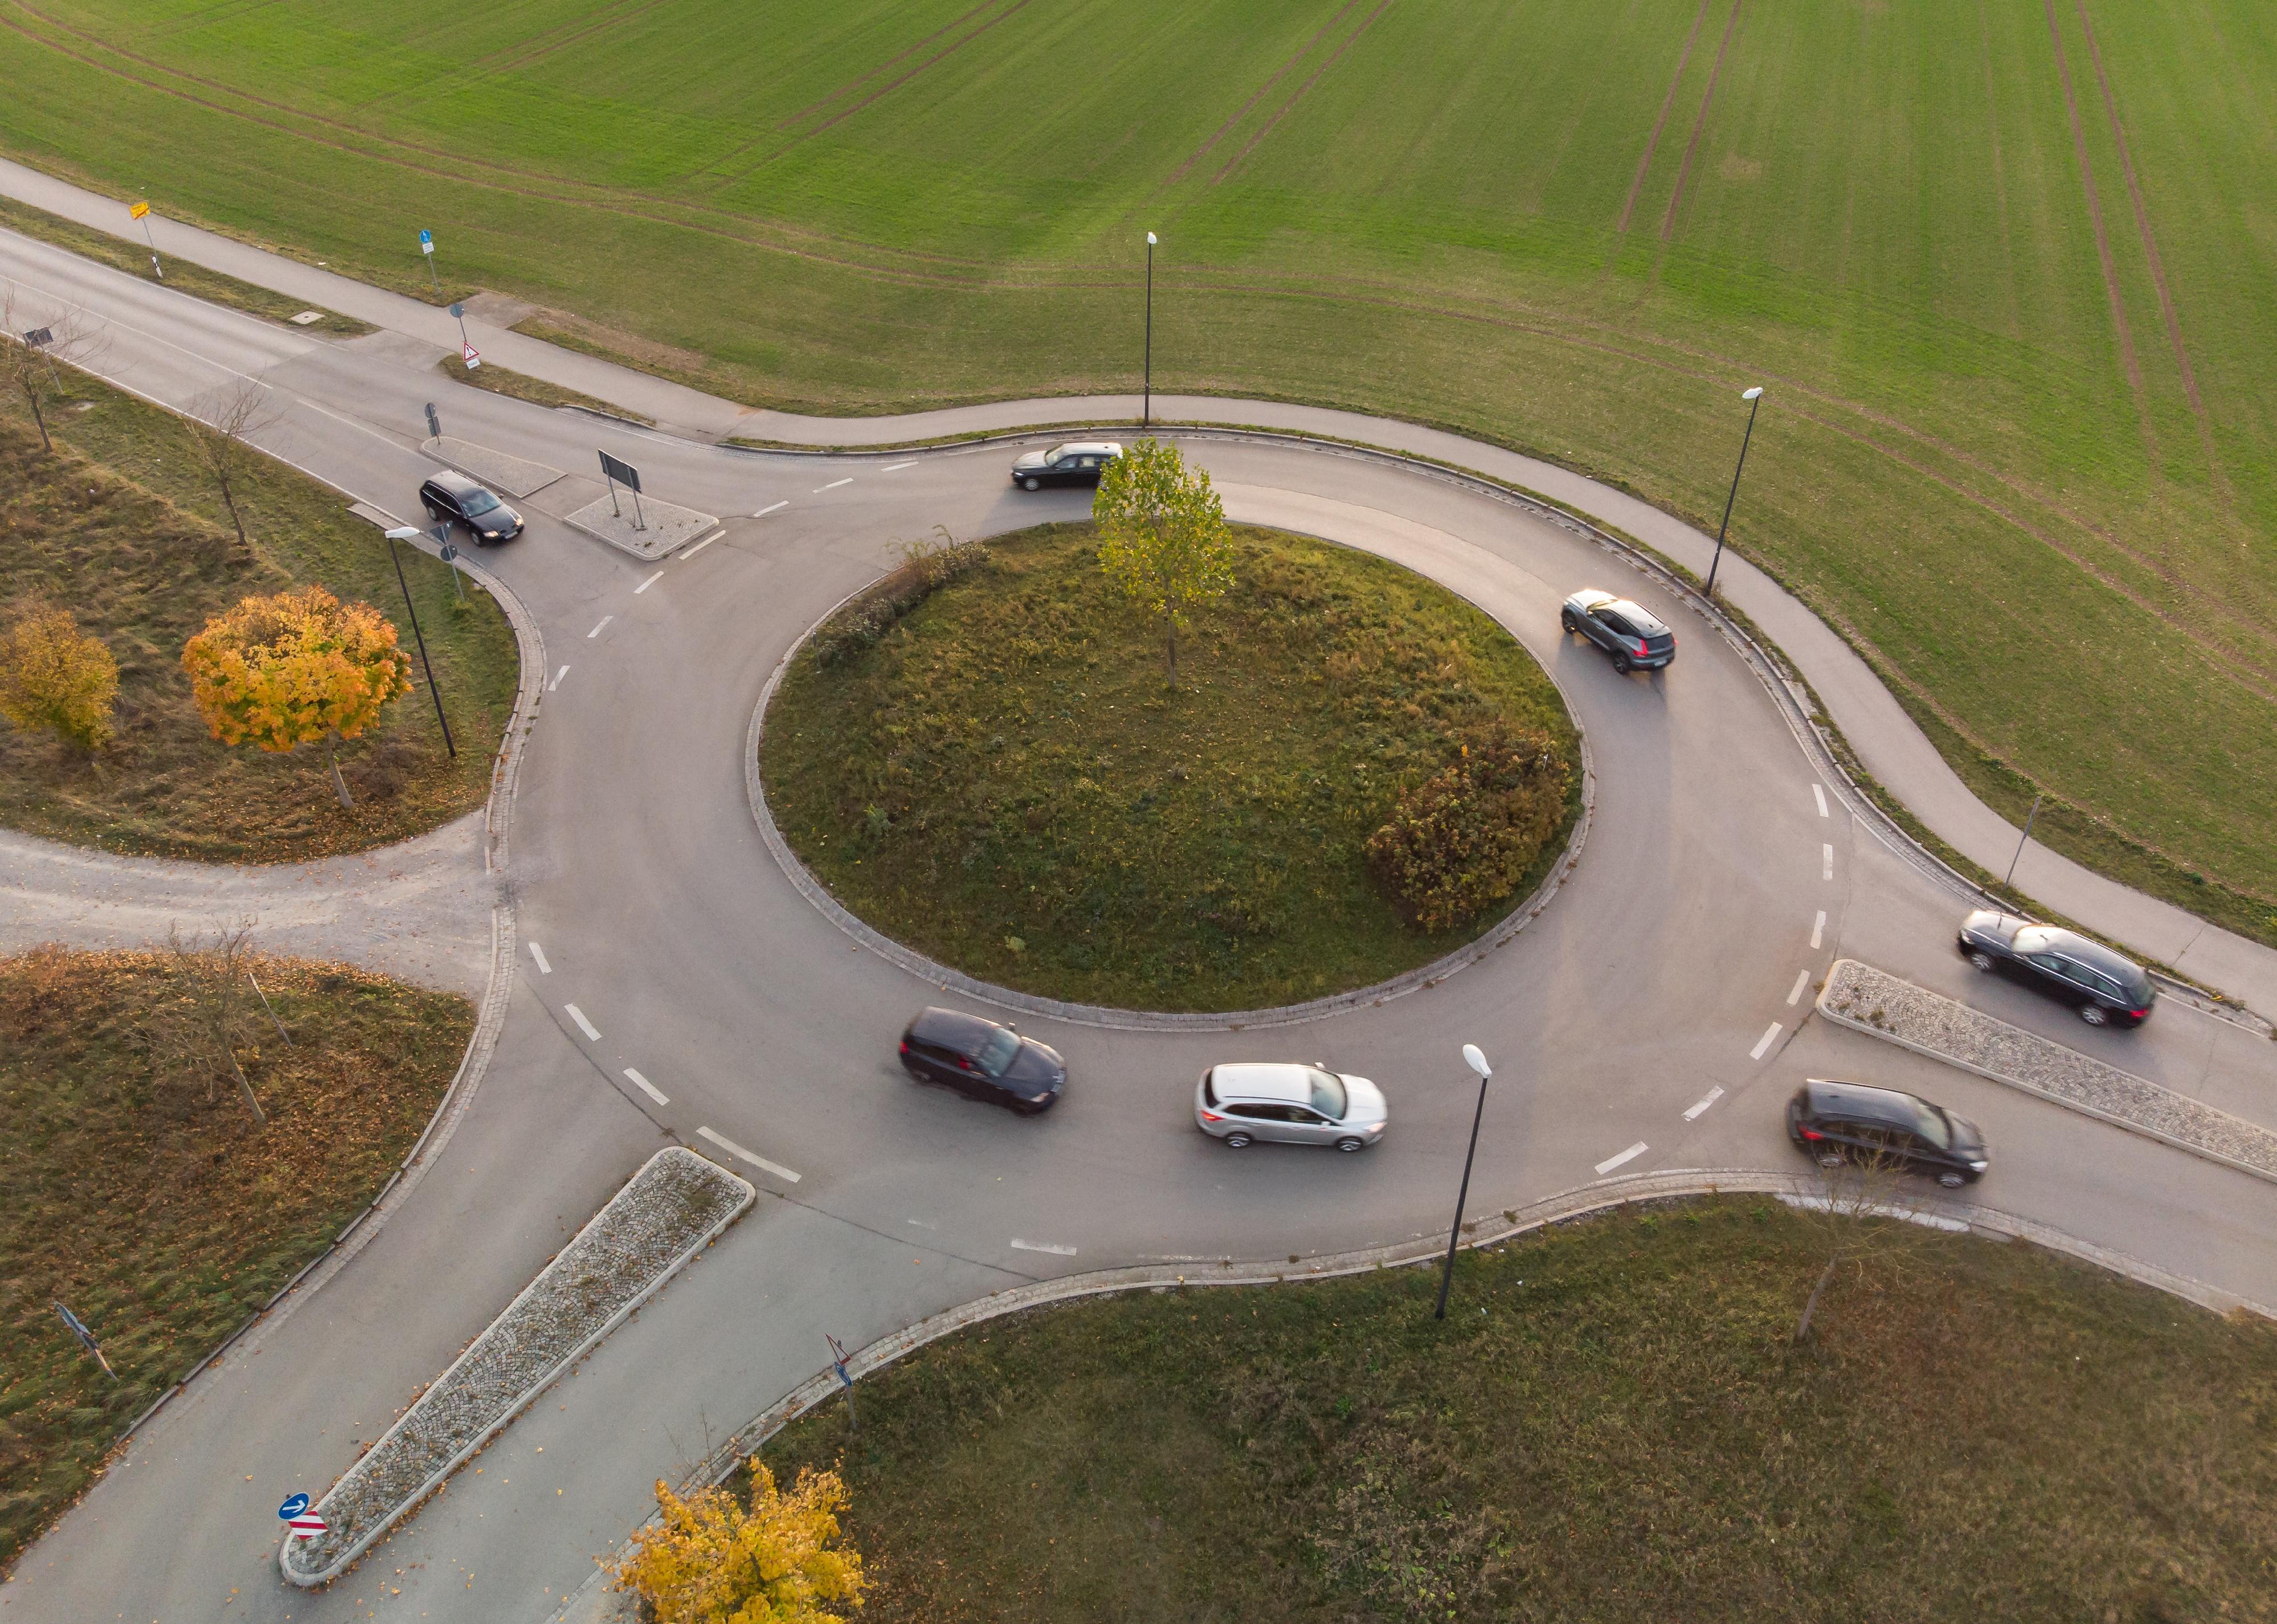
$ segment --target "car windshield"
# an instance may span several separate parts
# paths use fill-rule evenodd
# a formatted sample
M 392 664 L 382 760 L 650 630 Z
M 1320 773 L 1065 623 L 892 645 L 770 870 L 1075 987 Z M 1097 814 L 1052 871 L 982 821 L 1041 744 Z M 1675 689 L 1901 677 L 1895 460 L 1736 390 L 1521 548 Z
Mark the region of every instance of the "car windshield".
M 499 507 L 500 504 L 498 499 L 486 490 L 478 489 L 464 498 L 462 505 L 464 513 L 470 517 L 489 512 Z
M 993 1078 L 1002 1076 L 1018 1053 L 1020 1041 L 1016 1033 L 1007 1028 L 996 1028 L 984 1041 L 975 1056 L 976 1063 L 985 1073 Z
M 1952 1139 L 1950 1125 L 1938 1109 L 1923 1102 L 1916 1102 L 1915 1106 L 1915 1130 L 1922 1138 L 1940 1149 L 1951 1149 Z
M 1323 1071 L 1314 1070 L 1308 1072 L 1311 1107 L 1317 1112 L 1333 1121 L 1342 1121 L 1349 1106 L 1345 1089 L 1338 1079 Z
M 1056 461 L 1072 455 L 1076 448 L 1071 445 L 1063 445 L 1053 448 L 1046 454 L 1047 460 Z

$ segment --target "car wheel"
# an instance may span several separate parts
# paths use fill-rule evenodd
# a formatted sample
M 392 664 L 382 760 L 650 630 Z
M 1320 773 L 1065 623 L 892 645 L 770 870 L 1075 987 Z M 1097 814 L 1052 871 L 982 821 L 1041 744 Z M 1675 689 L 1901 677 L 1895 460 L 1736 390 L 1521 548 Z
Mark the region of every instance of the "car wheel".
M 1816 1161 L 1821 1168 L 1832 1169 L 1839 1167 L 1842 1162 L 1842 1156 L 1839 1151 L 1830 1150 L 1822 1150 L 1816 1155 Z
M 1633 663 L 1629 657 L 1623 653 L 1615 653 L 1612 657 L 1612 666 L 1617 673 L 1624 675 L 1630 673 L 1633 668 Z
M 1992 973 L 1996 968 L 1995 961 L 1990 955 L 1980 950 L 1971 952 L 1969 956 L 1970 963 L 1982 973 Z
M 1575 618 L 1571 611 L 1561 611 L 1561 624 L 1564 630 L 1569 634 L 1577 633 L 1578 628 Z
M 1252 1143 L 1251 1136 L 1245 1132 L 1238 1132 L 1223 1136 L 1222 1142 L 1228 1147 L 1237 1149 L 1246 1147 Z
M 1943 1187 L 1948 1189 L 1956 1189 L 1961 1187 L 1966 1182 L 1964 1176 L 1956 1170 L 1946 1170 L 1939 1172 L 1938 1176 L 1938 1183 Z
M 1024 489 L 1030 492 L 1039 491 L 1040 483 L 1037 478 L 1032 477 L 1026 477 L 1022 482 Z
M 2101 1005 L 2091 1003 L 2080 1007 L 2079 1012 L 2082 1019 L 2088 1025 L 2099 1027 L 2106 1025 L 2109 1019 L 2108 1013 Z
M 1365 1148 L 1365 1141 L 1357 1137 L 1347 1136 L 1336 1141 L 1336 1147 L 1340 1153 L 1356 1153 Z

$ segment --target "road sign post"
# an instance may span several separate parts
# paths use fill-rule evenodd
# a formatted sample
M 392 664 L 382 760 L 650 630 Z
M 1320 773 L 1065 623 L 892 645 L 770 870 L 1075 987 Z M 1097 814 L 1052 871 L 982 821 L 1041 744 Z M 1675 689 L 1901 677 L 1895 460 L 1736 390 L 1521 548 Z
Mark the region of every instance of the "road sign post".
M 421 249 L 430 271 L 430 278 L 438 298 L 441 294 L 439 278 L 436 271 L 434 256 L 434 246 L 430 233 L 423 228 L 418 232 Z
M 842 1345 L 835 1337 L 826 1334 L 826 1339 L 831 1350 L 833 1365 L 846 1396 L 850 1431 L 858 1431 L 858 1422 L 855 1412 L 854 1384 L 846 1364 L 848 1355 Z
M 608 481 L 613 512 L 621 518 L 621 510 L 617 502 L 616 487 L 621 483 L 634 494 L 636 506 L 636 530 L 645 529 L 639 497 L 642 487 L 638 469 L 601 450 L 598 454 L 605 479 Z
M 88 1353 L 95 1358 L 106 1375 L 115 1381 L 118 1377 L 103 1353 L 96 1340 L 88 1327 L 62 1302 L 56 1300 L 51 1303 L 65 1327 Z
M 138 202 L 130 206 L 130 217 L 144 224 L 147 240 L 150 248 L 150 255 L 155 275 L 163 281 L 163 270 L 155 246 L 155 239 L 149 223 L 150 210 L 148 202 Z
M 430 438 L 441 438 L 439 417 L 437 408 L 434 403 L 426 403 L 424 409 Z
M 440 546 L 440 556 L 451 566 L 454 586 L 454 593 L 459 602 L 464 604 L 463 592 L 460 583 L 461 578 L 455 561 L 459 554 L 455 545 L 445 540 Z

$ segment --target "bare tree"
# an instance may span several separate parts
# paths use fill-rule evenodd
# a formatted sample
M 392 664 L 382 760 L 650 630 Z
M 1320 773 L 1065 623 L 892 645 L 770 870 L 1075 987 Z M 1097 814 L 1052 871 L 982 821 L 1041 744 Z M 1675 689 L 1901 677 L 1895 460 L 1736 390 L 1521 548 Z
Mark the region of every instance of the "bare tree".
M 269 407 L 267 386 L 248 377 L 233 385 L 213 391 L 195 400 L 184 421 L 195 454 L 213 480 L 233 523 L 240 549 L 250 547 L 239 500 L 243 486 L 261 454 L 250 443 L 253 438 L 277 423 L 280 416 Z
M 248 993 L 252 919 L 219 932 L 210 948 L 197 937 L 185 943 L 177 927 L 170 926 L 167 947 L 171 958 L 169 996 L 145 1018 L 142 1028 L 162 1065 L 172 1072 L 204 1081 L 210 1102 L 225 1075 L 234 1079 L 256 1126 L 265 1125 L 266 1117 L 236 1056 L 236 1048 L 256 1039 Z
M 56 405 L 70 393 L 64 371 L 65 366 L 89 367 L 103 350 L 102 343 L 95 332 L 73 315 L 54 319 L 38 327 L 25 325 L 34 318 L 23 312 L 12 287 L 0 291 L 0 384 L 27 404 L 40 433 L 44 452 L 54 451 L 48 421 Z
M 1793 1204 L 1811 1221 L 1827 1260 L 1803 1307 L 1793 1339 L 1799 1344 L 1809 1335 L 1826 1290 L 1846 1269 L 1862 1276 L 1870 1267 L 1903 1262 L 1923 1233 L 1903 1160 L 1887 1149 L 1864 1143 L 1839 1149 L 1823 1140 L 1816 1150 L 1816 1173 L 1807 1193 L 1796 1197 Z

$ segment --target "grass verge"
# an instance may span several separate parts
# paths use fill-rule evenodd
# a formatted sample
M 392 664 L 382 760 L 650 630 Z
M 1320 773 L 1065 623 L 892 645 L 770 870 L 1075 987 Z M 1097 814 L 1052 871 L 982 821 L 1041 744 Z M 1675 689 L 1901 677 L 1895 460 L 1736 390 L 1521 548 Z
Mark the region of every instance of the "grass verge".
M 1421 577 L 1372 555 L 1269 531 L 1238 529 L 1237 583 L 1184 639 L 1177 690 L 1167 688 L 1162 643 L 1099 569 L 1092 527 L 1061 523 L 990 541 L 990 562 L 934 591 L 871 645 L 823 664 L 819 637 L 796 659 L 770 706 L 761 753 L 768 804 L 792 848 L 843 903 L 887 934 L 975 975 L 1042 995 L 1136 1008 L 1234 1010 L 1292 1002 L 1369 984 L 1429 962 L 1491 926 L 1507 903 L 1442 935 L 1409 927 L 1379 890 L 1362 849 L 1401 791 L 1446 764 L 1466 728 L 1491 715 L 1549 732 L 1575 764 L 1565 818 L 1511 900 L 1527 895 L 1561 850 L 1580 804 L 1577 736 L 1552 684 L 1519 645 L 1483 614 Z
M 42 596 L 72 609 L 83 629 L 101 637 L 119 665 L 118 736 L 94 758 L 0 727 L 0 821 L 40 835 L 118 852 L 254 862 L 299 860 L 387 843 L 431 828 L 481 804 L 519 677 L 517 644 L 500 608 L 479 590 L 457 601 L 448 566 L 410 548 L 401 557 L 459 752 L 449 759 L 416 661 L 414 690 L 389 706 L 381 726 L 341 750 L 355 809 L 339 808 L 312 748 L 280 756 L 215 743 L 193 705 L 179 652 L 208 616 L 243 596 L 311 582 L 375 605 L 394 622 L 407 651 L 415 642 L 388 547 L 377 530 L 348 513 L 342 495 L 281 463 L 263 459 L 239 497 L 253 545 L 241 550 L 176 417 L 81 374 L 72 376 L 77 400 L 57 415 L 57 454 L 44 455 L 27 420 L 0 409 L 0 603 Z
M 1827 1254 L 1825 1223 L 1768 1201 L 1722 1200 L 1603 1217 L 1461 1259 L 1448 1320 L 1430 1317 L 1436 1271 L 1408 1269 L 1329 1282 L 1141 1294 L 1057 1307 L 961 1333 L 863 1382 L 856 1434 L 836 1404 L 784 1431 L 764 1452 L 778 1479 L 836 1460 L 852 1494 L 845 1527 L 872 1565 L 866 1623 L 1123 1620 L 2169 1620 L 2269 1615 L 2268 1571 L 2277 1558 L 2277 1331 L 2258 1321 L 2228 1321 L 2036 1250 L 1911 1229 L 1836 1277 L 1809 1342 L 1791 1337 Z
M 267 1041 L 239 1057 L 270 1120 L 255 1131 L 232 1086 L 209 1098 L 202 1086 L 156 1081 L 141 1023 L 166 995 L 171 965 L 164 954 L 37 949 L 0 964 L 0 1562 L 5 1562 L 89 1480 L 117 1432 L 278 1291 L 374 1198 L 424 1127 L 453 1074 L 474 1025 L 468 1002 L 337 965 L 262 958 L 255 968 L 293 1043 Z M 50 1305 L 66 1303 L 97 1337 L 118 1379 L 83 1355 Z
M 583 393 L 499 367 L 489 362 L 469 371 L 456 357 L 446 356 L 437 362 L 435 370 L 452 382 L 551 408 L 576 407 L 653 427 L 654 419 Z

